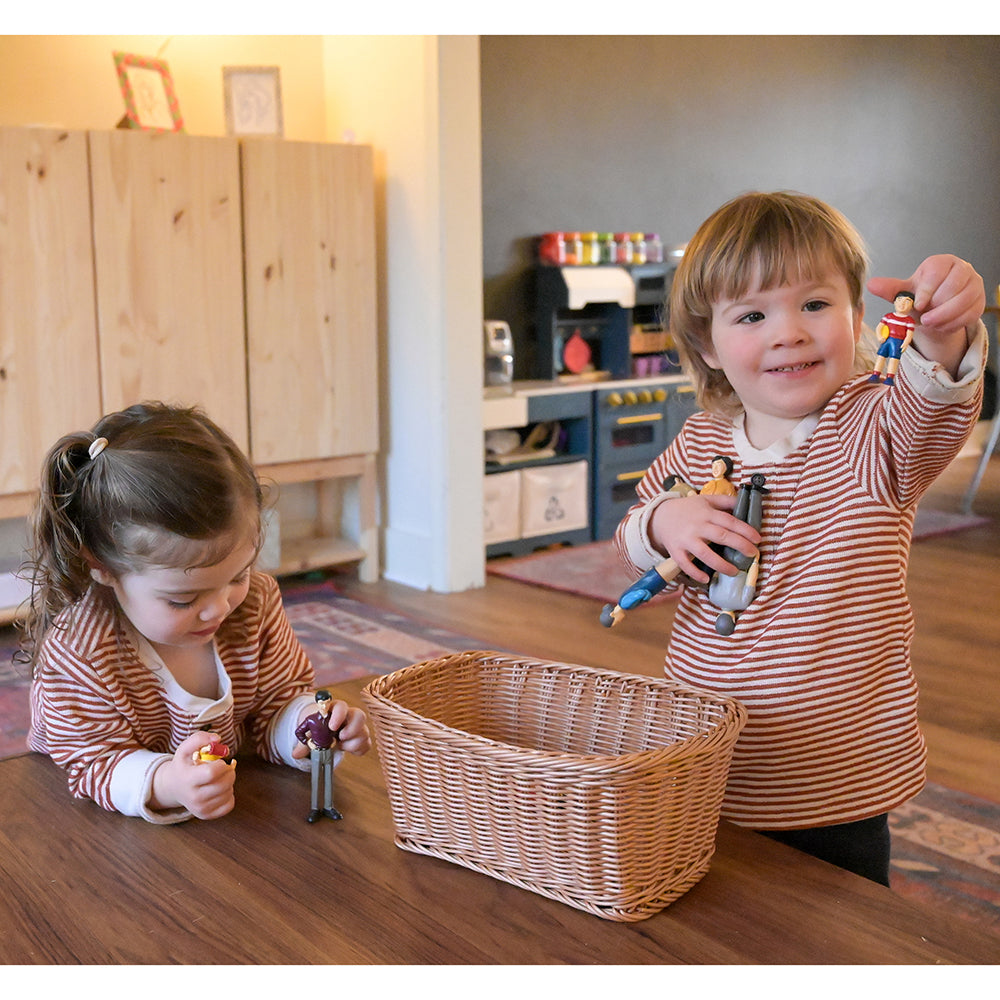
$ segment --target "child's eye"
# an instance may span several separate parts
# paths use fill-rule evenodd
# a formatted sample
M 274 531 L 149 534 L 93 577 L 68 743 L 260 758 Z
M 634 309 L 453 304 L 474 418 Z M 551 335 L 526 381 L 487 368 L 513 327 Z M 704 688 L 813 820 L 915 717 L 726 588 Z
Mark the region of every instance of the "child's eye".
M 816 312 L 820 311 L 828 306 L 827 302 L 823 300 L 811 300 L 804 305 L 804 311 L 811 312 Z
M 760 322 L 765 318 L 763 313 L 758 311 L 753 311 L 739 317 L 736 323 L 747 325 Z
M 187 601 L 179 601 L 168 599 L 167 602 L 168 606 L 178 609 L 190 608 L 194 603 L 194 599 Z

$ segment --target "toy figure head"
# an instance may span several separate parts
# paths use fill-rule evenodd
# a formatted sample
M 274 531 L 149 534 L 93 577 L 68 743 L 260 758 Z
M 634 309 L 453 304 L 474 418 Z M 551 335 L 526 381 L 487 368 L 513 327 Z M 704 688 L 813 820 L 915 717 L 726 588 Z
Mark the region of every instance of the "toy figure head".
M 713 458 L 711 469 L 713 476 L 718 477 L 727 477 L 731 475 L 733 470 L 733 461 L 727 456 L 718 455 Z
M 315 695 L 315 702 L 320 713 L 325 716 L 329 713 L 332 707 L 333 700 L 331 694 L 326 690 L 318 690 Z
M 897 314 L 905 316 L 913 309 L 916 294 L 909 290 L 898 291 L 894 299 L 893 306 L 894 310 Z
M 670 327 L 687 374 L 694 382 L 700 406 L 718 413 L 734 415 L 741 410 L 740 401 L 723 371 L 708 364 L 702 355 L 712 347 L 711 333 L 714 305 L 722 299 L 737 299 L 756 289 L 769 289 L 817 278 L 833 270 L 844 277 L 855 316 L 862 317 L 867 255 L 861 236 L 841 213 L 817 199 L 790 192 L 745 194 L 725 204 L 704 222 L 686 248 L 672 284 L 670 300 Z M 859 362 L 858 373 L 866 369 Z

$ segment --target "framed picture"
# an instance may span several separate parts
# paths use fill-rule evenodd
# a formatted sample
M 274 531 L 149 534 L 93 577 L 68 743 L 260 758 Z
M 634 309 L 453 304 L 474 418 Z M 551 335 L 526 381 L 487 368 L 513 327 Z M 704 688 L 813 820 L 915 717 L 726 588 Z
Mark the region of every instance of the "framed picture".
M 167 64 L 163 60 L 114 51 L 113 56 L 120 85 L 126 105 L 126 114 L 119 123 L 120 127 L 162 131 L 183 131 L 183 123 L 171 76 Z
M 223 67 L 226 127 L 228 135 L 283 135 L 283 123 L 279 67 Z

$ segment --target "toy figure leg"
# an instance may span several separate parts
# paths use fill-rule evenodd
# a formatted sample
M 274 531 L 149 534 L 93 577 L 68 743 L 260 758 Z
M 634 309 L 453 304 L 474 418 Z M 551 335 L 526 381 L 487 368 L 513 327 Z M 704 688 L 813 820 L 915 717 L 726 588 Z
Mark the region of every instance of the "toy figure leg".
M 333 757 L 332 750 L 316 748 L 310 751 L 311 767 L 311 810 L 307 818 L 309 823 L 316 822 L 323 814 L 332 819 L 339 820 L 343 816 L 333 807 Z M 321 810 L 319 803 L 319 784 L 321 772 L 323 777 L 324 785 L 324 802 Z
M 323 811 L 325 815 L 332 819 L 342 819 L 341 814 L 335 808 L 333 802 L 333 776 L 334 768 L 333 755 L 331 750 L 324 751 L 325 757 L 323 764 L 325 782 L 324 793 L 324 806 Z

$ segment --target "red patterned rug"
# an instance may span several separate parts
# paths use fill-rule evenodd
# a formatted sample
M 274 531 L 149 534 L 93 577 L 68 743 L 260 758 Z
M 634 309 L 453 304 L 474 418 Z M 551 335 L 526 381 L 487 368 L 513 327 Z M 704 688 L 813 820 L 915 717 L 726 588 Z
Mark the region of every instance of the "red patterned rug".
M 918 797 L 889 816 L 893 833 L 892 886 L 898 894 L 954 913 L 1000 935 L 1000 805 L 931 784 Z M 379 674 L 446 653 L 483 647 L 480 641 L 367 605 L 339 594 L 331 583 L 285 585 L 283 589 L 289 618 L 312 660 L 320 684 L 372 674 Z M 17 639 L 12 628 L 0 628 L 0 757 L 23 752 L 29 717 L 28 697 L 29 679 L 11 659 Z

